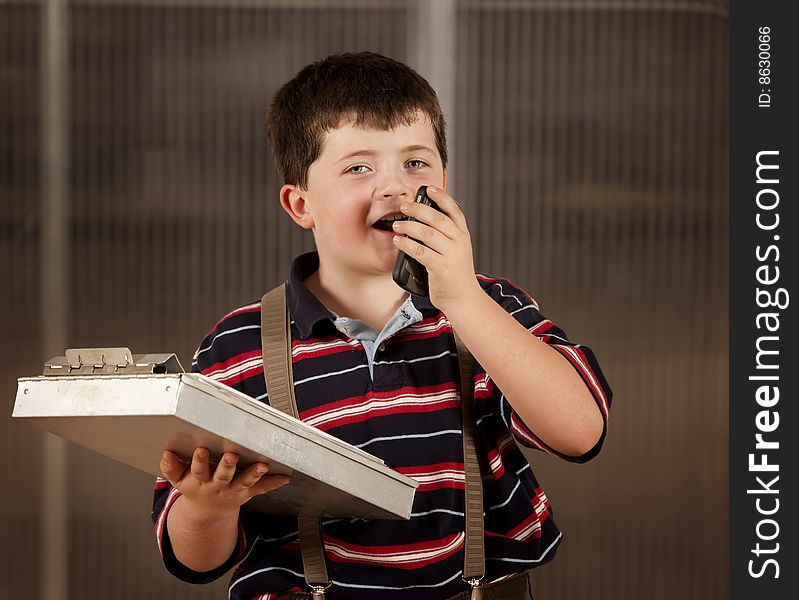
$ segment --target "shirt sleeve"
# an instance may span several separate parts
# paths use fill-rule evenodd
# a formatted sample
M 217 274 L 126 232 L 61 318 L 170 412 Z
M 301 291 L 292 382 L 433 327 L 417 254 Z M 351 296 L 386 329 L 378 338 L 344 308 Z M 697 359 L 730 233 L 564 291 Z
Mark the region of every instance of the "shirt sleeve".
M 241 519 L 239 523 L 238 540 L 233 552 L 223 565 L 211 571 L 205 572 L 194 571 L 183 564 L 175 557 L 169 537 L 166 522 L 169 510 L 180 495 L 179 491 L 171 486 L 168 481 L 158 477 L 155 485 L 152 518 L 154 523 L 157 544 L 167 571 L 182 581 L 194 584 L 210 583 L 226 573 L 245 556 L 248 546 L 247 539 Z
M 564 356 L 579 375 L 592 395 L 602 416 L 603 422 L 602 434 L 594 447 L 581 456 L 571 456 L 560 453 L 544 443 L 513 409 L 503 394 L 480 365 L 475 363 L 475 396 L 491 396 L 499 402 L 502 419 L 516 441 L 527 447 L 537 449 L 572 462 L 582 463 L 594 458 L 600 451 L 606 436 L 612 392 L 592 351 L 584 345 L 570 341 L 564 332 L 539 312 L 539 306 L 531 296 L 508 279 L 490 277 L 478 273 L 478 280 L 486 293 L 529 331 Z
M 167 571 L 182 581 L 197 584 L 210 583 L 223 575 L 244 558 L 251 543 L 257 538 L 256 534 L 247 535 L 247 511 L 243 510 L 239 520 L 237 544 L 228 560 L 221 566 L 211 571 L 205 572 L 194 571 L 178 561 L 173 552 L 166 525 L 168 514 L 175 501 L 180 497 L 181 493 L 166 480 L 159 477 L 155 481 L 153 500 L 152 516 L 158 547 Z M 192 360 L 192 372 L 213 376 L 218 365 L 225 362 L 224 354 L 230 350 L 231 337 L 225 334 L 229 330 L 229 325 L 224 318 L 206 337 L 197 349 Z

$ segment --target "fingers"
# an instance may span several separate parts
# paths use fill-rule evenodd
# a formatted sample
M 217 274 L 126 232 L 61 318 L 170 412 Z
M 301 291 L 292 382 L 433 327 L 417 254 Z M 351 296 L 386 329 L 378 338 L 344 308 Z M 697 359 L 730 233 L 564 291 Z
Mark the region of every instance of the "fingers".
M 211 472 L 209 462 L 209 451 L 205 448 L 196 448 L 193 454 L 190 469 L 192 476 L 197 480 L 201 482 L 208 482 L 211 478 Z
M 219 491 L 228 487 L 233 494 L 245 493 L 249 497 L 271 491 L 288 483 L 289 477 L 285 475 L 264 476 L 269 472 L 269 465 L 261 462 L 250 465 L 245 469 L 238 470 L 239 456 L 234 452 L 225 452 L 214 469 L 210 462 L 210 452 L 205 448 L 195 448 L 190 466 L 182 462 L 176 453 L 166 450 L 162 453 L 160 468 L 163 475 L 173 486 L 187 493 L 201 489 L 215 489 Z
M 272 491 L 289 483 L 291 478 L 287 475 L 266 475 L 269 471 L 269 465 L 262 463 L 255 463 L 239 474 L 235 482 L 247 489 L 247 492 L 250 497 Z
M 230 452 L 224 453 L 217 466 L 212 477 L 215 481 L 223 484 L 227 484 L 231 482 L 235 476 L 236 472 L 236 468 L 239 460 L 238 455 Z
M 456 200 L 444 191 L 434 186 L 428 186 L 427 191 L 429 197 L 438 205 L 442 212 L 449 217 L 459 230 L 466 231 L 467 226 L 465 216 Z
M 169 481 L 172 486 L 176 487 L 184 477 L 188 467 L 180 461 L 178 456 L 171 451 L 165 450 L 162 454 L 162 458 L 159 465 L 161 472 L 165 479 Z
M 269 475 L 263 477 L 249 489 L 251 497 L 273 491 L 290 483 L 290 477 L 286 475 Z
M 400 206 L 400 210 L 411 219 L 407 221 L 395 221 L 394 226 L 394 231 L 400 234 L 405 234 L 440 252 L 443 244 L 450 240 L 458 239 L 468 232 L 465 217 L 452 197 L 439 190 L 430 197 L 435 196 L 435 200 L 441 211 L 417 202 L 407 202 Z
M 267 464 L 263 463 L 254 463 L 238 475 L 239 482 L 243 487 L 247 488 L 251 487 L 260 481 L 263 476 L 268 472 L 269 468 Z
M 393 228 L 396 233 L 400 235 L 404 235 L 411 239 L 420 243 L 434 251 L 440 254 L 444 251 L 449 240 L 437 230 L 418 221 L 394 221 Z

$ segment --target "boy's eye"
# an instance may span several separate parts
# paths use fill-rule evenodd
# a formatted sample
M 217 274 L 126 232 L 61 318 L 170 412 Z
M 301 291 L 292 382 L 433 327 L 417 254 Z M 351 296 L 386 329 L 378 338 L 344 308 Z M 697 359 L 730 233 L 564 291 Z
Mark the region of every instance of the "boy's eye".
M 346 172 L 359 173 L 365 173 L 368 168 L 366 165 L 355 165 L 346 170 L 348 171 Z
M 426 164 L 423 160 L 414 159 L 407 162 L 408 167 L 412 169 L 420 169 L 427 165 Z

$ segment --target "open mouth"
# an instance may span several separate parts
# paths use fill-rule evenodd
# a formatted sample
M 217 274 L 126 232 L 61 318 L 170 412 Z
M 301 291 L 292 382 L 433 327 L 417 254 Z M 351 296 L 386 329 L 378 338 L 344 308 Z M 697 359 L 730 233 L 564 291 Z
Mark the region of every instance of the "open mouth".
M 393 225 L 394 221 L 404 221 L 409 219 L 406 215 L 401 217 L 391 217 L 379 220 L 374 223 L 373 227 L 380 230 L 389 232 L 393 231 Z

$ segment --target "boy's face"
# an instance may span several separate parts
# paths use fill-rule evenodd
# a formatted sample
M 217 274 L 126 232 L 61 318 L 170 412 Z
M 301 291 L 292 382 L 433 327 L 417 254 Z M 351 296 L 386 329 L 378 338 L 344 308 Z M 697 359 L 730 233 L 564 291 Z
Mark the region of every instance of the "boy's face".
M 319 158 L 309 167 L 307 189 L 287 185 L 281 191 L 281 202 L 294 220 L 303 227 L 312 229 L 323 268 L 337 270 L 340 275 L 383 275 L 391 273 L 397 252 L 392 240 L 394 234 L 389 224 L 376 225 L 379 220 L 394 215 L 401 216 L 400 203 L 413 200 L 420 185 L 435 185 L 444 189 L 446 176 L 436 145 L 434 133 L 429 120 L 422 116 L 408 126 L 403 125 L 388 131 L 354 126 L 348 122 L 327 134 Z

